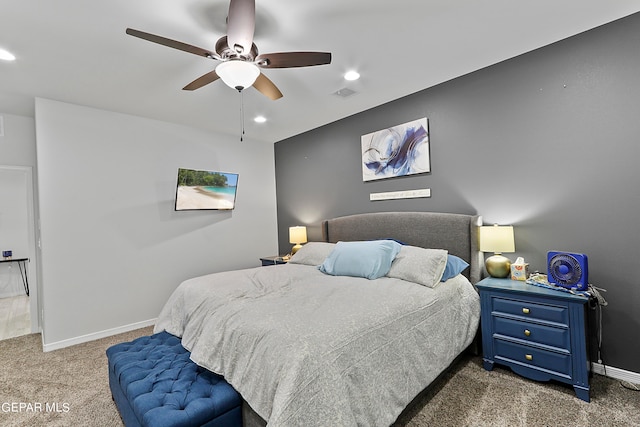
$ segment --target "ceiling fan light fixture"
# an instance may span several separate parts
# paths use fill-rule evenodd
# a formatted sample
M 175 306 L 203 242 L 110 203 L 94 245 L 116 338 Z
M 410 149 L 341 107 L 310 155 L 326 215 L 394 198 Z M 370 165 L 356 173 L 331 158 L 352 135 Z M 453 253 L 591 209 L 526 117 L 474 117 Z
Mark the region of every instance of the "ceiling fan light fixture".
M 345 80 L 350 81 L 354 81 L 359 79 L 360 78 L 360 74 L 357 71 L 353 70 L 349 70 L 351 71 L 347 71 L 343 76 Z
M 239 60 L 229 60 L 218 65 L 215 70 L 216 74 L 222 79 L 225 84 L 234 89 L 240 91 L 248 87 L 252 86 L 260 74 L 260 71 L 257 66 L 252 63 Z

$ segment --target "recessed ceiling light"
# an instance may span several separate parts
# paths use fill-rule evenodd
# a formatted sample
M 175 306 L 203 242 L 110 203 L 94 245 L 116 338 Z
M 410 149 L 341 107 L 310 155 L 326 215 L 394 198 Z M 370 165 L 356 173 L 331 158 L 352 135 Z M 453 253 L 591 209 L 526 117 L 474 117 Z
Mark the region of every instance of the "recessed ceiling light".
M 254 122 L 259 123 L 264 123 L 268 120 L 263 116 L 257 116 L 254 118 Z
M 0 49 L 0 59 L 8 61 L 12 61 L 16 59 L 14 55 L 10 52 L 1 48 Z
M 360 78 L 360 74 L 356 71 L 353 70 L 346 72 L 344 75 L 345 80 L 352 81 L 356 80 Z

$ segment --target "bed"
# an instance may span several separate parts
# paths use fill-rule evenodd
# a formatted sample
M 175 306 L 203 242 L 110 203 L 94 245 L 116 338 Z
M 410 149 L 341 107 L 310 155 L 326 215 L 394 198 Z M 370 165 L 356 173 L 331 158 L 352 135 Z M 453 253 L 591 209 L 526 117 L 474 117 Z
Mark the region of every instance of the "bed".
M 477 331 L 480 313 L 478 296 L 472 285 L 480 279 L 482 259 L 477 244 L 477 229 L 481 217 L 472 215 L 418 212 L 393 212 L 351 215 L 321 222 L 323 242 L 309 242 L 284 265 L 216 273 L 187 280 L 176 289 L 159 315 L 154 332 L 166 331 L 180 337 L 195 363 L 223 376 L 242 396 L 246 403 L 243 413 L 245 425 L 294 426 L 389 426 L 410 402 L 449 366 L 472 343 Z M 443 282 L 439 279 L 452 256 L 464 261 L 469 267 Z M 374 263 L 375 276 L 345 274 L 342 269 L 360 268 L 361 260 L 367 269 Z

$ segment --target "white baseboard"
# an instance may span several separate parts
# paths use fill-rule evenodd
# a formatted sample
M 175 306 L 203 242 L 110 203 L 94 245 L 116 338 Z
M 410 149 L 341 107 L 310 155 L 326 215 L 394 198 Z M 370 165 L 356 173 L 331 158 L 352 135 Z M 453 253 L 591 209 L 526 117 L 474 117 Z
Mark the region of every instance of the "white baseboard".
M 636 384 L 640 384 L 640 373 L 628 371 L 622 369 L 604 365 L 597 363 L 593 363 L 593 372 L 602 375 L 612 378 L 621 380 Z
M 157 319 L 153 319 L 143 321 L 106 330 L 81 336 L 60 341 L 48 344 L 43 343 L 43 351 L 47 352 L 99 339 L 127 332 L 145 327 L 154 325 Z

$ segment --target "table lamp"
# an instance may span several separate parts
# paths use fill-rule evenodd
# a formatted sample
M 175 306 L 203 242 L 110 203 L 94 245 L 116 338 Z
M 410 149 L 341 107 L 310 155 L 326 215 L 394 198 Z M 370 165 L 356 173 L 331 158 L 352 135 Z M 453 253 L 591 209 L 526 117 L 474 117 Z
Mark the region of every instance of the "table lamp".
M 291 255 L 295 254 L 302 246 L 301 244 L 307 242 L 307 231 L 305 226 L 295 226 L 289 228 L 289 237 L 290 243 L 294 244 L 294 245 L 291 251 Z
M 479 244 L 481 252 L 492 252 L 495 254 L 486 259 L 485 266 L 488 274 L 493 277 L 500 278 L 504 278 L 508 277 L 510 273 L 511 261 L 506 257 L 501 254 L 515 252 L 514 234 L 512 226 L 499 226 L 496 224 L 492 226 L 481 226 L 479 232 Z

